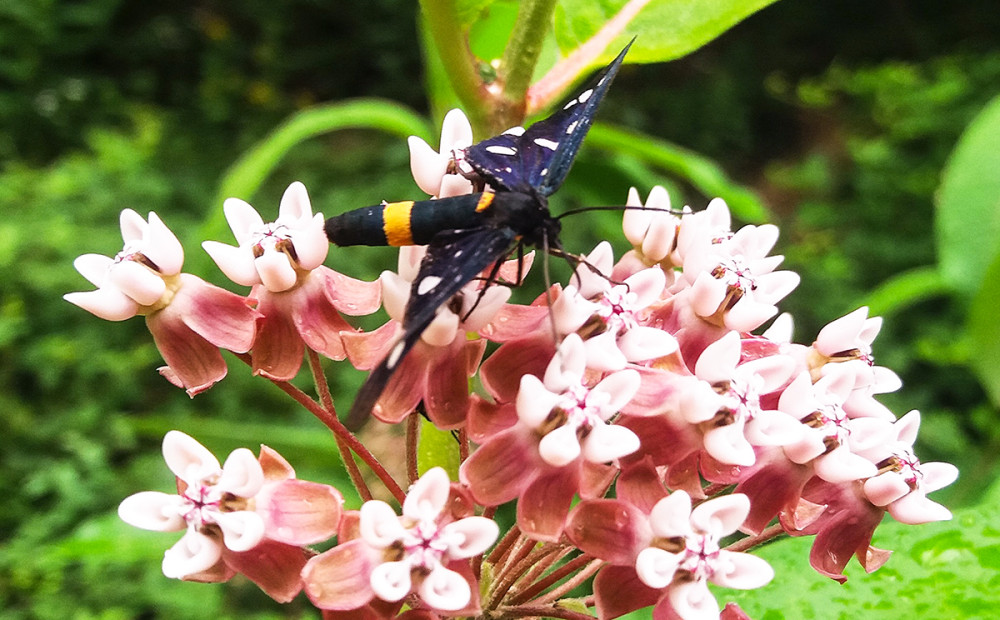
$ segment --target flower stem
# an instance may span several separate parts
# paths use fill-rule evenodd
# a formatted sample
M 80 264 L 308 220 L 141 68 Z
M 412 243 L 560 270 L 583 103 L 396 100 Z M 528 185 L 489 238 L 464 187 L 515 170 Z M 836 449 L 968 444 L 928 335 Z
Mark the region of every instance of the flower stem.
M 525 114 L 525 99 L 541 50 L 543 41 L 551 26 L 556 0 L 522 0 L 519 4 L 517 19 L 502 58 L 500 68 L 500 78 L 503 90 L 502 98 L 491 120 L 494 133 L 523 121 Z
M 327 410 L 298 388 L 289 382 L 270 379 L 272 383 L 287 394 L 304 407 L 332 431 L 337 438 L 344 441 L 352 451 L 360 457 L 383 483 L 392 495 L 401 503 L 405 498 L 405 494 L 389 473 L 385 469 L 377 459 L 339 420 L 333 411 Z M 237 357 L 252 367 L 252 360 L 249 354 L 237 354 Z
M 419 439 L 420 417 L 415 411 L 407 417 L 406 428 L 406 462 L 408 482 L 411 486 L 419 477 L 418 462 L 418 445 Z
M 744 538 L 726 547 L 726 550 L 736 552 L 742 552 L 764 543 L 773 539 L 784 533 L 783 527 L 779 524 L 775 524 L 766 528 L 757 535 Z
M 502 618 L 523 618 L 532 617 L 555 618 L 565 620 L 594 620 L 594 617 L 588 614 L 582 613 L 561 608 L 552 605 L 550 606 L 530 606 L 504 607 L 497 610 Z
M 541 579 L 540 579 L 511 598 L 512 604 L 520 604 L 530 600 L 535 596 L 542 592 L 568 575 L 579 570 L 595 560 L 591 555 L 584 554 L 570 560 Z M 597 563 L 602 563 L 598 559 Z
M 335 431 L 334 434 L 342 461 L 362 502 L 371 500 L 373 496 L 360 470 L 351 453 L 348 444 Z M 322 406 L 336 417 L 334 405 L 328 382 L 321 366 L 318 354 L 310 348 L 306 347 L 309 366 Z

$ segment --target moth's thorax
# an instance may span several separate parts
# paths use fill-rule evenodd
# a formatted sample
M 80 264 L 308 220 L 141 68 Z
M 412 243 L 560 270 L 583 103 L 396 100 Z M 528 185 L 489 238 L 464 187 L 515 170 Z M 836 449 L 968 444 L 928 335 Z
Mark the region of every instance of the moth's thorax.
M 541 246 L 544 239 L 553 240 L 558 237 L 560 223 L 552 217 L 548 207 L 547 197 L 537 192 L 498 192 L 493 204 L 494 225 L 511 228 L 526 245 Z

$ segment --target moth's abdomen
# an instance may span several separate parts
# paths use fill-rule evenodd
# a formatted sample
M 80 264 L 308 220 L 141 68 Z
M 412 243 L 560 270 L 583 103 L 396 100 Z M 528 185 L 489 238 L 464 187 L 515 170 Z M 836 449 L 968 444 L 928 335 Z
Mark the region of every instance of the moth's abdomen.
M 396 202 L 360 208 L 327 219 L 325 225 L 326 234 L 331 243 L 341 246 L 357 245 L 384 246 L 427 245 L 439 231 L 474 228 L 483 225 L 486 220 L 485 212 L 492 199 L 493 194 L 472 194 L 433 200 Z

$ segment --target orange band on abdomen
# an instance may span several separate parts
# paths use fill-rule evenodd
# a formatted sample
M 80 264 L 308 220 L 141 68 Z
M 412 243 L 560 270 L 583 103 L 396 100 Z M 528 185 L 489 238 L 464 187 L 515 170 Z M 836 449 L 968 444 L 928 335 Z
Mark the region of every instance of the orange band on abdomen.
M 413 200 L 385 204 L 383 212 L 383 228 L 388 246 L 402 246 L 413 245 L 410 221 Z
M 493 200 L 495 195 L 493 192 L 488 191 L 483 193 L 478 202 L 475 209 L 476 212 L 480 213 L 487 209 L 491 204 Z

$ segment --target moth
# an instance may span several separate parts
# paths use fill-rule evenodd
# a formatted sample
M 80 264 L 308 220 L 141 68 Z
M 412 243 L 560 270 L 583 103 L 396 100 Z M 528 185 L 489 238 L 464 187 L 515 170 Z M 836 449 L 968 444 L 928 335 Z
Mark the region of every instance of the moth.
M 427 245 L 427 253 L 420 265 L 402 321 L 402 335 L 361 387 L 346 421 L 349 428 L 359 428 L 370 413 L 396 369 L 434 319 L 440 307 L 491 265 L 494 278 L 501 262 L 512 253 L 530 246 L 558 256 L 569 257 L 560 244 L 560 223 L 549 211 L 548 198 L 562 185 L 591 126 L 594 117 L 632 42 L 560 110 L 526 128 L 516 127 L 455 153 L 455 169 L 485 191 L 464 195 L 431 200 L 394 202 L 360 208 L 326 219 L 325 230 L 330 243 L 340 246 L 360 245 L 379 246 Z

